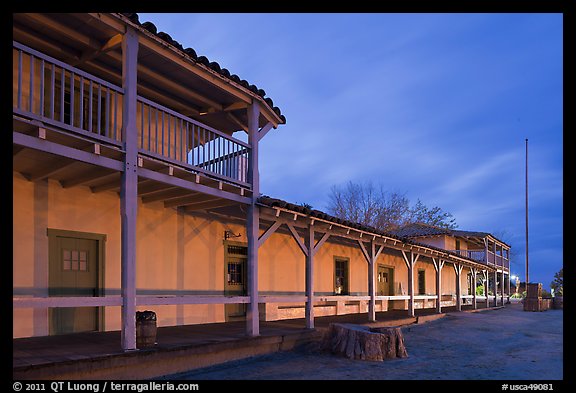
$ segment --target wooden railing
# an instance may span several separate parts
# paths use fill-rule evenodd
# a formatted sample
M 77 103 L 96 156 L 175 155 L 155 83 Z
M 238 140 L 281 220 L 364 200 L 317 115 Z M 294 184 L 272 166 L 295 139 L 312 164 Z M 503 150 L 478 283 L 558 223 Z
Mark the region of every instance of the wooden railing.
M 485 252 L 481 250 L 446 250 L 452 252 L 479 262 L 485 262 Z
M 123 141 L 122 126 L 123 89 L 97 77 L 17 42 L 13 40 L 13 112 L 18 115 L 37 120 L 56 127 L 121 146 Z M 137 109 L 138 146 L 140 153 L 212 176 L 250 188 L 247 177 L 250 148 L 249 144 L 138 95 Z
M 198 171 L 216 175 L 220 178 L 247 186 L 249 186 L 247 176 L 247 165 L 251 147 L 246 143 L 156 103 L 139 96 L 137 107 L 137 125 L 139 132 L 139 147 L 143 153 L 168 159 L 173 162 L 193 167 Z
M 121 124 L 123 89 L 35 50 L 13 41 L 13 112 L 34 119 L 78 133 L 85 134 L 114 143 L 122 142 Z

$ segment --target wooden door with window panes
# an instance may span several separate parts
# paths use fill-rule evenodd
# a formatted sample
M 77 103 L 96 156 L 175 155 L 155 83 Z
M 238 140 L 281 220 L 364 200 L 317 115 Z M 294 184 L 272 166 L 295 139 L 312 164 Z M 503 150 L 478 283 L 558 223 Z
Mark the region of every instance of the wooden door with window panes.
M 66 237 L 56 237 L 50 250 L 49 263 L 49 296 L 84 297 L 91 297 L 98 296 L 99 289 L 98 268 L 98 240 Z M 49 308 L 49 329 L 50 335 L 55 335 L 91 331 L 97 331 L 99 327 L 99 307 L 66 307 L 64 308 Z
M 246 270 L 247 264 L 247 247 L 244 245 L 230 244 L 226 244 L 225 269 L 225 282 L 224 291 L 226 296 L 247 296 Z M 226 321 L 241 320 L 245 319 L 247 307 L 246 303 L 240 304 L 225 304 L 225 315 Z
M 377 281 L 377 295 L 384 296 L 388 296 L 393 295 L 393 289 L 392 284 L 393 280 L 392 273 L 392 269 L 378 264 Z

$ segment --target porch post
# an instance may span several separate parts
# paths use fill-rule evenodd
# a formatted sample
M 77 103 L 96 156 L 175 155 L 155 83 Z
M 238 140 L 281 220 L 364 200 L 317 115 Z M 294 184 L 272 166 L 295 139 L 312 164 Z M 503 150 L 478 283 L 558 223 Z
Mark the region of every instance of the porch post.
M 501 279 L 501 299 L 502 297 L 501 305 L 504 306 L 504 302 L 505 286 L 505 274 L 502 266 Z
M 437 261 L 435 258 L 432 258 L 434 265 L 436 273 L 436 290 L 437 296 L 436 307 L 436 311 L 437 313 L 441 313 L 441 295 L 442 297 L 441 288 L 441 274 L 442 268 L 444 265 L 444 260 L 440 259 L 440 257 Z
M 250 303 L 248 303 L 246 318 L 246 328 L 248 336 L 259 336 L 258 282 L 258 249 L 259 227 L 259 209 L 255 204 L 260 195 L 259 190 L 258 147 L 258 133 L 260 109 L 258 103 L 254 102 L 248 108 L 248 143 L 250 144 L 251 152 L 249 156 L 248 169 L 248 181 L 252 186 L 252 200 L 247 210 L 247 241 L 248 245 L 247 280 L 248 295 L 250 298 Z
M 507 288 L 508 294 L 507 299 L 508 297 L 507 303 L 510 303 L 511 291 L 511 285 L 510 280 L 511 282 L 511 275 L 509 270 L 508 272 Z
M 472 276 L 472 280 L 473 308 L 474 310 L 477 309 L 477 301 L 476 292 L 477 278 L 476 280 L 477 269 L 474 267 L 472 267 L 471 270 Z
M 495 242 L 494 240 L 492 249 L 494 257 L 495 272 L 494 275 L 494 284 L 495 308 L 498 304 L 498 284 L 497 280 L 498 276 L 497 267 L 498 269 L 498 263 L 496 251 L 496 240 Z
M 462 304 L 461 297 L 461 284 L 460 280 L 462 268 L 462 265 L 458 264 L 453 264 L 454 269 L 456 274 L 456 305 L 457 311 L 461 311 L 461 302 Z
M 307 299 L 305 307 L 306 328 L 310 329 L 314 329 L 314 292 L 313 288 L 314 278 L 314 245 L 315 240 L 314 235 L 314 227 L 309 223 L 306 238 L 306 245 L 308 252 L 306 256 L 306 275 L 305 279 L 306 283 L 306 293 Z
M 375 284 L 374 279 L 375 257 L 376 253 L 374 241 L 372 241 L 370 245 L 371 247 L 370 257 L 368 261 L 368 290 L 370 298 L 369 302 L 368 313 L 368 318 L 370 322 L 376 321 L 375 308 Z
M 402 250 L 403 257 L 408 269 L 408 290 L 410 298 L 409 297 L 408 310 L 409 316 L 413 317 L 415 316 L 414 301 L 414 266 L 417 261 L 419 257 L 419 253 L 415 255 L 411 250 L 409 253 L 409 258 L 405 251 Z
M 122 133 L 125 151 L 124 160 L 124 170 L 121 177 L 120 202 L 121 224 L 121 292 L 122 300 L 121 323 L 121 346 L 124 351 L 136 350 L 136 322 L 135 318 L 136 306 L 136 236 L 137 214 L 137 184 L 138 176 L 137 172 L 138 140 L 136 123 L 137 109 L 137 69 L 138 37 L 134 29 L 128 28 L 122 39 L 122 84 L 124 92 L 122 111 Z
M 482 270 L 482 274 L 484 279 L 484 291 L 486 299 L 486 308 L 490 307 L 489 306 L 488 289 L 489 291 L 489 275 L 487 271 L 488 270 Z
M 498 269 L 497 269 L 495 270 L 494 271 L 494 307 L 498 307 Z

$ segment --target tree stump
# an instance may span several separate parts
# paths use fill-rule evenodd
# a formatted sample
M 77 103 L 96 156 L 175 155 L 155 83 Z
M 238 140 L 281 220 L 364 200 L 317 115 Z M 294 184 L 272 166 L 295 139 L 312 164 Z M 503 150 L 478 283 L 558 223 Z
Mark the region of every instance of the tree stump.
M 345 324 L 330 324 L 329 328 L 323 340 L 323 348 L 329 350 L 333 353 L 343 355 L 350 359 L 359 360 L 384 361 L 384 359 L 399 358 L 403 358 L 408 356 L 404 343 L 403 336 L 400 328 L 370 328 L 361 325 Z

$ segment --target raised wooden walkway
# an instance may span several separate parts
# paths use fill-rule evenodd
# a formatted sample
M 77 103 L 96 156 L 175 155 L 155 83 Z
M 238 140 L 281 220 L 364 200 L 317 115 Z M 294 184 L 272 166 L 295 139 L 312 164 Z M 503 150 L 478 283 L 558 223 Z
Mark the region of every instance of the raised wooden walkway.
M 316 330 L 305 329 L 305 319 L 261 322 L 261 336 L 252 338 L 245 335 L 245 322 L 235 322 L 165 327 L 158 328 L 157 339 L 158 345 L 153 348 L 127 352 L 120 350 L 120 331 L 81 333 L 66 335 L 13 339 L 13 376 L 14 380 L 35 379 L 136 379 L 152 378 L 248 357 L 290 349 L 320 338 L 323 331 L 332 322 L 366 324 L 368 320 L 367 313 L 335 316 L 319 317 L 315 319 Z M 405 310 L 377 313 L 377 321 L 369 324 L 380 326 L 400 326 L 437 318 L 454 311 L 455 307 L 445 307 L 442 314 L 435 314 L 435 309 L 417 309 L 415 317 L 408 317 Z M 471 306 L 463 306 L 463 310 L 469 310 Z

